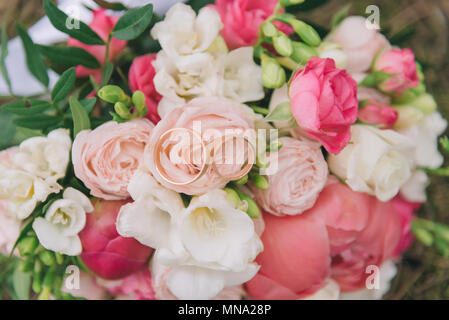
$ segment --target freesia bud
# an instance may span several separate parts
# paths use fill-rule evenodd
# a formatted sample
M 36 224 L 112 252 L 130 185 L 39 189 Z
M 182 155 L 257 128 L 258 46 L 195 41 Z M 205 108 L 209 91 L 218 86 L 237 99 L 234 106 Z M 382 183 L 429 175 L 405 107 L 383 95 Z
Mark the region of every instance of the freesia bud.
M 267 179 L 263 176 L 257 173 L 253 172 L 250 175 L 250 177 L 252 181 L 256 187 L 262 190 L 266 190 L 269 188 L 269 184 Z
M 282 148 L 283 144 L 281 140 L 277 139 L 277 140 L 272 141 L 269 146 L 268 145 L 267 151 L 275 152 L 280 150 Z
M 227 194 L 226 199 L 233 203 L 234 203 L 236 208 L 240 207 L 241 203 L 241 202 L 240 198 L 237 192 L 234 189 L 228 188 L 223 189 L 225 190 Z
M 417 108 L 423 112 L 426 115 L 433 113 L 437 108 L 437 104 L 433 96 L 427 93 L 421 95 L 409 104 Z
M 46 265 L 48 266 L 52 266 L 56 263 L 56 259 L 54 253 L 50 252 L 52 251 L 44 250 L 39 256 L 40 260 Z
M 268 21 L 262 24 L 262 31 L 265 36 L 271 38 L 276 36 L 280 33 L 279 32 L 275 25 Z
M 292 55 L 293 51 L 292 41 L 288 38 L 288 36 L 283 33 L 279 33 L 279 35 L 273 38 L 273 44 L 275 49 L 279 54 L 283 56 L 288 57 Z
M 32 262 L 27 260 L 20 260 L 18 266 L 21 271 L 26 273 L 32 271 L 34 266 Z
M 248 175 L 246 175 L 235 182 L 239 185 L 243 185 L 247 183 L 248 181 Z
M 276 89 L 282 87 L 286 80 L 286 75 L 285 71 L 276 60 L 266 55 L 262 55 L 261 59 L 262 61 L 262 78 L 264 86 L 271 89 Z
M 135 105 L 137 113 L 140 116 L 145 116 L 148 112 L 148 110 L 146 104 L 146 99 L 144 93 L 141 91 L 138 91 L 134 92 L 132 99 L 134 105 Z
M 122 118 L 126 120 L 131 118 L 131 113 L 129 109 L 125 104 L 121 102 L 117 102 L 114 107 L 115 112 Z
M 42 289 L 42 273 L 38 273 L 40 274 L 34 274 L 33 279 L 32 286 L 32 290 L 37 294 L 41 293 Z
M 120 87 L 113 85 L 108 85 L 106 86 L 105 86 L 99 90 L 98 95 L 101 99 L 107 102 L 112 103 L 123 102 L 129 104 L 130 100 L 130 99 Z
M 306 0 L 281 0 L 281 5 L 284 7 L 300 4 L 304 2 Z
M 250 196 L 239 190 L 236 190 L 241 200 L 247 203 L 247 208 L 246 213 L 247 211 L 248 216 L 254 219 L 259 217 L 260 215 L 260 210 L 257 204 Z
M 36 237 L 32 236 L 30 236 L 22 239 L 18 244 L 18 248 L 21 256 L 24 256 L 32 254 L 36 249 L 38 247 L 39 243 Z
M 297 42 L 293 42 L 293 52 L 291 56 L 291 57 L 294 61 L 303 65 L 307 63 L 309 59 L 313 56 L 318 56 L 316 50 L 309 46 L 303 43 Z
M 43 270 L 43 266 L 42 262 L 38 259 L 36 259 L 34 265 L 34 273 L 36 274 L 40 274 Z
M 433 244 L 434 240 L 432 234 L 428 231 L 424 229 L 418 229 L 414 231 L 414 233 L 417 239 L 425 245 L 427 246 L 431 246 Z
M 301 38 L 305 43 L 313 47 L 318 47 L 321 43 L 321 38 L 314 28 L 307 24 L 299 20 L 293 19 L 289 22 L 295 31 Z

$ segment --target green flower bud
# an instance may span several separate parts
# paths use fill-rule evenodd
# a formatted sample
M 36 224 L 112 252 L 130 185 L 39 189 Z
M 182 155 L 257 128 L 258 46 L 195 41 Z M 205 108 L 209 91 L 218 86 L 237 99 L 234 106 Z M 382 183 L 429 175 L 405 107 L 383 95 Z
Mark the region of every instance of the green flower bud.
M 304 2 L 306 0 L 281 0 L 281 5 L 284 7 L 300 4 Z
M 117 102 L 114 107 L 115 112 L 122 118 L 126 120 L 130 119 L 132 116 L 132 115 L 127 105 L 121 102 Z
M 248 175 L 246 175 L 235 182 L 239 185 L 243 185 L 247 183 L 248 181 L 248 177 L 249 179 Z
M 432 245 L 434 241 L 433 236 L 430 232 L 424 229 L 418 229 L 413 231 L 417 239 L 425 245 L 427 246 L 431 246 Z
M 39 244 L 38 239 L 33 236 L 29 236 L 24 238 L 18 243 L 18 248 L 21 256 L 25 256 L 30 255 L 35 252 Z
M 423 112 L 416 108 L 412 106 L 409 106 L 406 105 L 402 106 L 393 106 L 398 112 L 398 119 L 394 126 L 395 129 L 403 129 L 408 128 L 412 126 L 420 121 L 424 118 L 424 116 Z
M 276 51 L 282 56 L 288 57 L 292 55 L 293 51 L 292 41 L 288 38 L 288 36 L 283 33 L 279 33 L 279 35 L 273 38 L 273 44 Z
M 250 175 L 250 177 L 256 187 L 262 190 L 266 190 L 269 188 L 269 184 L 267 179 L 263 176 L 257 173 L 253 172 Z
M 321 43 L 321 38 L 314 28 L 307 24 L 299 20 L 294 19 L 289 22 L 295 31 L 301 38 L 305 43 L 313 47 L 318 47 Z
M 241 200 L 246 202 L 247 204 L 247 209 L 246 211 L 250 218 L 258 218 L 260 215 L 260 210 L 256 202 L 248 195 L 238 190 L 238 194 Z
M 141 91 L 136 91 L 133 93 L 132 100 L 133 103 L 137 109 L 143 109 L 146 105 L 145 96 L 143 92 Z
M 269 146 L 267 147 L 267 151 L 275 152 L 280 150 L 282 148 L 283 144 L 281 140 L 277 139 L 278 140 L 271 141 Z
M 291 56 L 292 59 L 296 62 L 305 65 L 309 60 L 312 56 L 318 56 L 318 54 L 315 49 L 303 43 L 297 42 L 293 42 L 293 52 Z
M 18 266 L 21 271 L 26 273 L 32 271 L 34 266 L 32 262 L 29 260 L 20 260 Z
M 34 274 L 36 275 L 40 274 L 43 270 L 43 266 L 42 262 L 38 259 L 36 259 L 34 265 Z
M 50 295 L 51 293 L 50 288 L 44 287 L 41 291 L 38 297 L 38 300 L 50 300 Z
M 130 99 L 120 87 L 113 85 L 107 85 L 100 89 L 98 93 L 98 96 L 103 100 L 110 103 L 115 103 L 119 102 L 128 103 L 129 105 Z
M 276 60 L 266 55 L 262 55 L 261 59 L 262 61 L 262 77 L 263 83 L 266 88 L 275 89 L 282 87 L 286 81 L 286 75 L 285 71 Z
M 39 255 L 40 260 L 46 265 L 48 266 L 52 266 L 56 264 L 56 259 L 54 253 L 50 251 L 46 250 Z
M 226 198 L 231 202 L 234 203 L 236 208 L 240 207 L 241 203 L 240 197 L 239 196 L 237 192 L 234 189 L 228 188 L 223 189 L 225 190 L 227 194 Z
M 42 289 L 42 273 L 38 273 L 40 274 L 36 274 L 33 276 L 32 289 L 36 294 L 37 294 L 41 293 Z
M 409 104 L 417 108 L 423 112 L 426 115 L 433 113 L 437 108 L 437 104 L 433 96 L 427 93 L 421 95 Z
M 435 245 L 440 254 L 444 257 L 449 257 L 449 244 L 442 239 L 437 238 L 435 242 Z
M 280 33 L 275 25 L 268 21 L 265 21 L 262 26 L 262 30 L 263 34 L 267 37 L 272 38 L 278 35 Z
M 61 254 L 56 252 L 55 255 L 56 259 L 56 263 L 59 265 L 63 264 L 64 260 L 64 256 Z

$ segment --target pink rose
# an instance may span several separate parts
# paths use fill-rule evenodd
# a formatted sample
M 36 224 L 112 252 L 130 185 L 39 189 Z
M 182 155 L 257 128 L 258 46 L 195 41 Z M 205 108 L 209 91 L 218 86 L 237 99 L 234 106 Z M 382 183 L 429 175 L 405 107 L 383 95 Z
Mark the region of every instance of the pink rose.
M 299 299 L 309 295 L 320 289 L 329 273 L 330 261 L 329 241 L 325 225 L 321 219 L 312 213 L 305 213 L 297 216 L 276 217 L 270 214 L 264 214 L 266 228 L 261 238 L 264 245 L 264 251 L 258 255 L 256 262 L 262 266 L 257 275 L 245 285 L 250 296 L 256 299 Z
M 328 181 L 327 185 L 321 193 L 314 207 L 308 211 L 322 218 L 325 222 L 329 236 L 332 256 L 340 253 L 351 246 L 357 238 L 361 231 L 365 229 L 368 223 L 371 198 L 366 194 L 352 191 L 348 186 L 339 182 L 336 178 L 331 176 Z
M 153 67 L 152 63 L 156 58 L 156 54 L 149 54 L 139 57 L 135 58 L 130 68 L 129 75 L 129 81 L 130 87 L 133 92 L 139 90 L 143 92 L 146 98 L 146 102 L 148 110 L 147 118 L 156 124 L 161 120 L 158 114 L 158 104 L 162 97 L 156 90 L 154 84 L 153 80 L 155 76 L 156 72 L 155 68 Z
M 348 58 L 348 62 L 347 71 L 351 74 L 358 74 L 363 73 L 369 70 L 376 55 L 379 51 L 386 48 L 390 48 L 388 41 L 383 35 L 374 29 L 368 29 L 366 26 L 366 18 L 359 16 L 351 16 L 342 21 L 335 31 L 330 37 L 330 40 L 341 45 Z
M 94 16 L 93 19 L 89 25 L 105 42 L 108 38 L 119 18 L 114 16 L 107 15 L 105 9 L 100 9 L 93 12 Z M 79 47 L 85 50 L 94 56 L 98 60 L 101 65 L 104 65 L 106 53 L 106 46 L 102 45 L 87 45 L 73 38 L 69 38 L 68 42 L 68 46 Z M 109 61 L 113 61 L 116 57 L 127 45 L 127 41 L 112 38 L 110 46 L 109 57 Z M 102 72 L 100 69 L 89 69 L 79 65 L 76 69 L 77 77 L 86 77 L 90 75 L 94 76 L 95 80 L 99 83 L 101 82 Z
M 358 115 L 358 119 L 362 122 L 369 124 L 381 125 L 381 129 L 391 129 L 398 120 L 398 111 L 388 105 L 378 102 L 374 100 L 370 100 L 365 104 L 364 104 L 363 108 L 359 109 Z
M 350 139 L 350 125 L 356 122 L 358 109 L 357 90 L 357 83 L 348 75 L 346 71 L 337 69 L 332 59 L 321 59 L 316 57 L 312 57 L 304 68 L 296 73 L 291 82 L 289 90 L 292 112 L 299 126 L 307 136 L 322 143 L 326 150 L 332 153 L 337 154 L 346 146 Z
M 118 283 L 112 283 L 109 285 L 107 285 L 109 292 L 118 299 L 123 300 L 156 300 L 154 291 L 152 286 L 151 279 L 151 274 L 147 266 L 143 268 L 143 269 L 128 276 L 122 280 Z
M 411 228 L 412 222 L 415 217 L 415 211 L 421 207 L 421 203 L 412 203 L 404 199 L 400 196 L 396 196 L 392 201 L 394 207 L 399 215 L 400 220 L 402 228 L 401 237 L 397 246 L 394 253 L 394 256 L 399 256 L 405 251 L 409 248 L 412 243 L 414 238 Z
M 72 156 L 75 174 L 91 191 L 93 196 L 107 200 L 121 200 L 129 198 L 129 194 L 127 190 L 128 185 L 131 178 L 142 162 L 144 149 L 149 140 L 150 134 L 154 126 L 148 119 L 136 119 L 131 121 L 123 123 L 111 122 L 106 123 L 91 131 L 83 131 L 77 135 L 73 144 Z
M 272 15 L 278 1 L 276 0 L 216 0 L 214 5 L 210 6 L 213 8 L 220 14 L 224 27 L 222 31 L 222 35 L 228 46 L 231 50 L 241 47 L 252 46 L 257 42 L 260 25 L 270 16 Z M 274 22 L 284 33 L 292 33 L 292 28 L 282 23 Z
M 328 176 L 328 167 L 320 148 L 320 145 L 307 139 L 297 140 L 292 138 L 284 137 L 279 140 L 284 144 L 278 153 L 278 168 L 275 174 L 267 176 L 269 183 L 269 189 L 263 190 L 253 186 L 252 190 L 259 205 L 268 212 L 278 216 L 287 215 L 295 215 L 300 214 L 314 206 L 319 194 L 324 187 Z
M 157 181 L 166 187 L 173 190 L 190 195 L 199 195 L 211 190 L 224 187 L 229 181 L 226 175 L 239 173 L 243 164 L 235 160 L 245 151 L 237 150 L 228 158 L 217 157 L 218 166 L 207 165 L 201 176 L 200 173 L 204 163 L 203 153 L 205 149 L 213 149 L 214 144 L 227 134 L 228 130 L 239 131 L 242 135 L 249 130 L 253 134 L 254 122 L 245 112 L 242 106 L 224 98 L 198 98 L 193 100 L 186 105 L 173 111 L 161 120 L 152 132 L 150 142 L 145 151 L 145 164 Z M 157 145 L 161 141 L 161 137 L 169 130 L 179 128 L 188 129 L 198 131 L 196 137 L 187 132 L 185 137 L 182 132 L 177 132 L 185 139 L 180 140 L 170 134 L 160 150 L 156 150 Z M 200 142 L 204 142 L 204 148 Z
M 87 215 L 86 227 L 79 234 L 83 247 L 83 251 L 80 256 L 82 260 L 89 269 L 101 278 L 113 280 L 123 278 L 141 269 L 147 262 L 153 250 L 152 248 L 143 245 L 133 238 L 125 238 L 119 235 L 116 229 L 116 219 L 120 209 L 128 201 L 105 201 L 97 199 L 93 201 L 95 211 Z
M 370 197 L 371 201 L 367 225 L 357 236 L 350 246 L 336 255 L 332 256 L 332 265 L 331 276 L 339 285 L 342 292 L 355 291 L 365 288 L 367 278 L 371 273 L 367 272 L 367 267 L 373 265 L 379 267 L 386 261 L 394 257 L 394 255 L 400 241 L 402 229 L 400 217 L 393 202 L 381 202 L 374 197 Z
M 383 91 L 389 93 L 395 92 L 396 93 L 401 93 L 409 89 L 417 86 L 419 82 L 414 53 L 409 49 L 393 49 L 382 52 L 376 60 L 374 64 L 374 70 L 383 72 L 392 75 L 378 86 Z

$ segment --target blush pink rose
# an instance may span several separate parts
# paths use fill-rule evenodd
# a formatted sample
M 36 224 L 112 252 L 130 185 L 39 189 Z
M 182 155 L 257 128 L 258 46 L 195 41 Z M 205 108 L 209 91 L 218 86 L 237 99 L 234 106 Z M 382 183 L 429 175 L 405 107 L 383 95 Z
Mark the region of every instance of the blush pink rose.
M 148 119 L 137 119 L 124 123 L 108 122 L 93 130 L 80 132 L 75 139 L 72 150 L 72 159 L 74 167 L 75 175 L 90 189 L 93 196 L 107 200 L 123 200 L 129 198 L 129 194 L 127 188 L 131 178 L 142 162 L 144 150 L 147 144 L 154 126 Z
M 394 207 L 399 215 L 400 220 L 402 228 L 401 237 L 397 246 L 394 253 L 395 256 L 399 256 L 405 251 L 409 248 L 412 243 L 414 238 L 413 234 L 411 230 L 412 222 L 415 217 L 415 211 L 421 207 L 421 203 L 412 203 L 404 199 L 400 196 L 396 196 L 392 201 Z
M 381 33 L 374 29 L 370 29 L 366 27 L 366 18 L 359 16 L 351 16 L 342 21 L 341 23 L 331 35 L 330 40 L 341 45 L 343 50 L 348 57 L 348 65 L 346 69 L 349 73 L 354 75 L 364 73 L 369 70 L 376 55 L 379 51 L 386 48 L 390 48 L 390 45 L 387 39 Z
M 148 110 L 147 118 L 156 124 L 161 120 L 158 114 L 158 104 L 162 97 L 155 89 L 154 81 L 153 81 L 156 74 L 156 71 L 152 63 L 156 58 L 156 54 L 150 54 L 135 58 L 130 68 L 129 75 L 129 81 L 130 87 L 133 92 L 139 90 L 143 92 L 145 96 Z
M 261 266 L 260 270 L 253 279 L 246 283 L 247 292 L 252 298 L 265 300 L 270 299 L 299 299 L 310 295 L 322 287 L 329 273 L 330 259 L 329 241 L 326 228 L 321 218 L 316 216 L 312 213 L 305 213 L 301 215 L 280 217 L 269 214 L 264 214 L 265 230 L 261 238 L 264 245 L 264 251 L 257 256 L 256 261 Z
M 352 191 L 348 186 L 339 182 L 336 178 L 331 176 L 328 181 L 328 183 L 319 196 L 314 207 L 308 211 L 322 218 L 325 222 L 328 232 L 331 250 L 331 255 L 336 255 L 348 248 L 352 245 L 362 231 L 366 228 L 369 218 L 371 199 L 367 194 Z
M 268 175 L 269 189 L 263 190 L 256 187 L 251 187 L 257 202 L 265 211 L 278 216 L 287 215 L 295 215 L 300 214 L 312 207 L 326 183 L 328 175 L 328 167 L 318 143 L 306 139 L 298 140 L 288 137 L 284 137 L 280 139 L 283 145 L 279 151 L 277 157 L 277 172 L 272 175 Z
M 259 29 L 261 24 L 272 15 L 277 4 L 278 0 L 216 0 L 214 5 L 210 6 L 213 8 L 220 14 L 224 26 L 221 34 L 225 40 L 229 48 L 232 50 L 240 47 L 251 46 L 257 42 Z M 294 29 L 284 24 L 276 22 L 275 23 L 284 33 L 291 33 Z
M 380 125 L 380 129 L 391 129 L 397 121 L 399 116 L 398 111 L 393 108 L 389 105 L 383 104 L 374 100 L 368 100 L 361 109 L 359 109 L 358 115 L 358 119 L 362 122 L 368 124 Z
M 357 90 L 357 83 L 343 70 L 337 69 L 333 60 L 328 58 L 324 59 L 312 57 L 304 68 L 298 71 L 294 76 L 291 82 L 289 90 L 289 95 L 291 99 L 291 106 L 292 112 L 301 130 L 310 138 L 321 142 L 327 151 L 334 154 L 338 154 L 348 143 L 351 135 L 350 130 L 350 125 L 356 122 L 358 109 Z
M 332 257 L 331 277 L 338 283 L 342 292 L 355 291 L 365 288 L 367 278 L 371 273 L 367 272 L 367 267 L 373 265 L 379 267 L 386 261 L 394 257 L 395 251 L 401 239 L 402 228 L 400 216 L 396 210 L 395 205 L 391 202 L 381 202 L 374 197 L 371 197 L 371 204 L 367 225 L 357 236 L 350 246 L 336 255 Z
M 228 158 L 217 158 L 219 166 L 207 165 L 205 170 L 198 180 L 186 184 L 198 176 L 204 161 L 201 140 L 207 149 L 213 150 L 216 142 L 221 140 L 230 130 L 241 132 L 242 136 L 247 132 L 254 134 L 254 122 L 245 111 L 242 106 L 228 99 L 211 97 L 209 98 L 198 98 L 193 100 L 186 105 L 173 111 L 161 120 L 152 132 L 150 142 L 145 151 L 145 164 L 157 181 L 166 187 L 173 190 L 190 195 L 199 195 L 211 190 L 224 187 L 230 180 L 225 175 L 238 173 L 244 161 L 234 161 L 235 157 L 243 154 L 245 150 L 237 150 Z M 201 138 L 193 136 L 187 132 L 185 139 L 179 140 L 174 136 L 169 136 L 162 149 L 157 152 L 157 159 L 161 159 L 159 170 L 155 161 L 156 147 L 163 134 L 169 130 L 178 128 L 195 130 Z M 163 169 L 165 178 L 160 174 Z
M 383 91 L 389 93 L 401 93 L 411 88 L 416 87 L 419 83 L 417 68 L 413 52 L 409 49 L 392 49 L 390 50 L 384 51 L 379 55 L 374 64 L 374 70 L 383 72 L 392 75 L 378 86 Z
M 114 16 L 107 15 L 105 9 L 100 9 L 93 12 L 94 15 L 93 19 L 89 25 L 105 42 L 108 38 L 119 18 Z M 79 47 L 87 51 L 95 57 L 101 65 L 104 65 L 106 53 L 106 46 L 102 45 L 87 45 L 73 38 L 69 38 L 68 42 L 68 46 Z M 110 46 L 109 57 L 109 61 L 113 61 L 117 56 L 127 45 L 127 41 L 112 38 Z M 92 75 L 99 84 L 101 81 L 102 73 L 101 69 L 91 69 L 81 66 L 76 66 L 77 77 L 86 77 Z
M 151 274 L 147 266 L 143 268 L 143 269 L 128 276 L 122 280 L 117 283 L 105 284 L 109 292 L 118 299 L 123 300 L 156 300 L 155 293 L 153 289 L 152 284 Z
M 124 205 L 128 203 L 127 201 L 106 201 L 95 199 L 93 203 L 95 209 L 93 213 L 88 214 L 85 228 L 79 234 L 82 243 L 83 251 L 80 256 L 85 265 L 93 272 L 101 278 L 111 280 L 121 279 L 141 269 L 148 261 L 153 249 L 143 245 L 133 238 L 126 238 L 119 235 L 116 229 L 116 219 L 120 209 Z

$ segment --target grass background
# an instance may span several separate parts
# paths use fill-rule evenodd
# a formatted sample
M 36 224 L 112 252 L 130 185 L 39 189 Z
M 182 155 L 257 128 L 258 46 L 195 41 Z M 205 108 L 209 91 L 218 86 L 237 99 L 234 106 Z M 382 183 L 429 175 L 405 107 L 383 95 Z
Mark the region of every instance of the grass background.
M 324 30 L 328 28 L 333 15 L 346 4 L 351 3 L 350 14 L 369 16 L 365 12 L 367 5 L 377 5 L 380 10 L 380 23 L 383 31 L 395 44 L 412 49 L 423 66 L 425 72 L 428 91 L 434 95 L 445 118 L 449 118 L 449 56 L 448 51 L 449 41 L 449 0 L 354 0 L 350 1 L 336 0 L 327 1 L 323 0 L 308 0 L 308 10 L 300 13 L 300 17 L 307 21 L 312 22 Z M 392 288 L 384 299 L 449 299 L 449 259 L 440 257 L 434 249 L 425 247 L 416 242 L 406 253 L 399 265 L 398 274 L 392 283 Z M 8 36 L 15 37 L 15 24 L 19 22 L 25 26 L 30 26 L 44 14 L 40 0 L 0 0 L 0 25 L 5 19 L 8 23 Z M 428 201 L 419 212 L 420 216 L 434 220 L 449 223 L 449 179 L 437 177 L 432 177 L 432 183 L 428 190 Z M 449 165 L 449 158 L 446 158 L 446 165 Z

